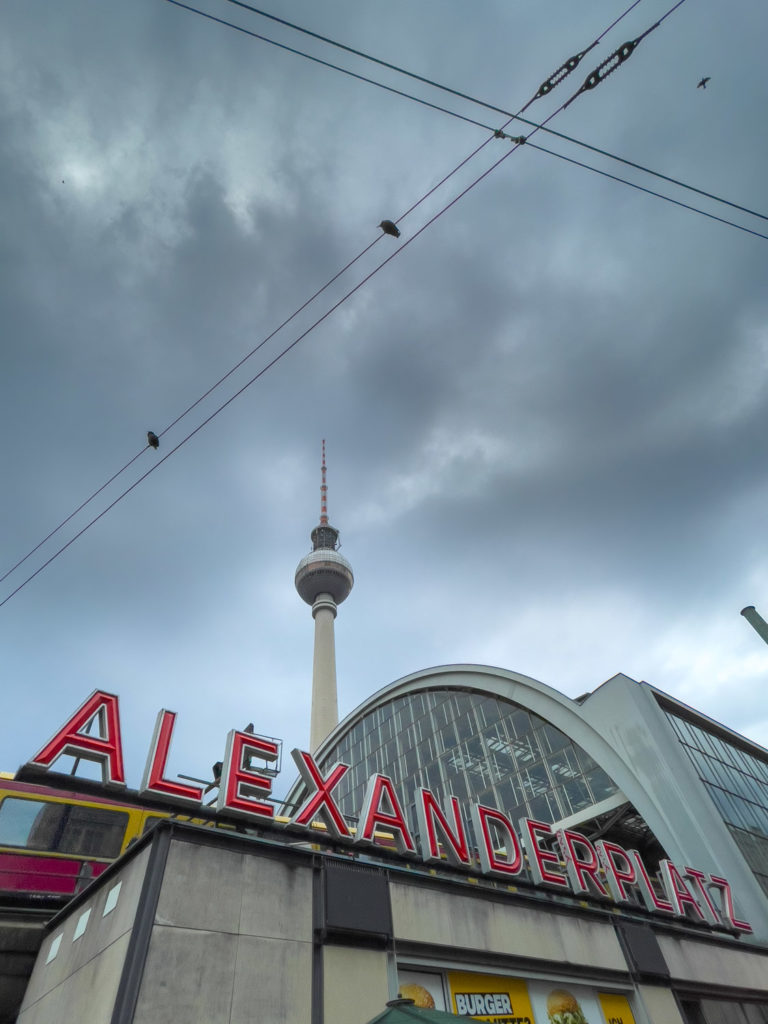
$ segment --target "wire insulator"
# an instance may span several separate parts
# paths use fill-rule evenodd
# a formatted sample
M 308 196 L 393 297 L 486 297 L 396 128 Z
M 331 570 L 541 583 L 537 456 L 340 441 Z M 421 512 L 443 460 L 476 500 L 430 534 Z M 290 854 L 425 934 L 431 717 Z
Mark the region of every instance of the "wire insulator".
M 563 106 L 567 107 L 580 93 L 593 89 L 598 85 L 629 58 L 640 41 L 640 37 L 634 40 L 625 42 L 590 74 L 576 94 Z
M 546 95 L 566 78 L 570 73 L 576 69 L 582 59 L 591 47 L 586 50 L 582 51 L 569 59 L 552 75 L 540 86 L 535 98 L 540 98 Z

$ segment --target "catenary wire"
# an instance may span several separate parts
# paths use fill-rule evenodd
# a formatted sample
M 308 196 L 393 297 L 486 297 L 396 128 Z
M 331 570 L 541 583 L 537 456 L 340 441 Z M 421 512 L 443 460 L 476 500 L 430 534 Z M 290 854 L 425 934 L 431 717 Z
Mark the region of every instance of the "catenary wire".
M 399 66 L 325 36 L 258 8 L 241 0 L 226 0 L 234 5 L 296 31 L 366 60 L 450 94 L 474 103 L 480 102 L 467 94 L 436 82 L 429 78 L 407 70 Z M 591 45 L 579 53 L 580 58 L 596 46 L 613 28 L 643 0 L 633 0 L 633 3 L 596 37 Z M 546 81 L 551 82 L 570 62 L 566 63 Z M 541 92 L 541 87 L 539 92 L 521 109 L 525 110 Z M 497 108 L 489 108 L 501 112 Z
M 376 244 L 378 238 L 359 253 L 276 328 L 159 433 L 160 438 L 187 415 L 312 302 Z M 139 458 L 145 449 L 146 445 L 111 477 L 0 577 L 0 584 L 34 554 Z M 479 146 L 397 219 L 401 220 L 411 213 L 483 149 L 486 144 L 501 133 L 490 126 L 433 104 L 425 104 L 440 111 L 459 118 L 494 133 Z M 382 84 L 268 39 L 258 34 L 175 0 L 168 0 L 172 4 L 316 62 L 373 84 Z M 431 81 L 368 55 L 259 10 L 246 4 L 237 3 L 242 7 L 284 24 L 369 60 L 433 85 Z M 556 84 L 570 73 L 574 57 L 554 73 L 519 112 L 525 110 L 542 92 L 545 86 L 549 92 L 554 86 L 550 84 L 563 70 L 567 69 Z M 642 0 L 635 1 L 620 15 L 586 48 L 579 55 L 579 59 L 590 50 Z M 381 86 L 405 98 L 418 99 L 400 91 Z M 458 96 L 464 95 L 455 90 L 437 86 Z M 509 114 L 510 121 L 516 116 Z
M 570 157 L 534 143 L 526 143 L 530 148 L 545 153 L 601 175 L 610 179 L 701 215 L 768 241 L 768 235 L 764 234 L 708 212 L 637 184 Z
M 86 524 L 71 538 L 24 580 L 0 602 L 1 608 L 94 525 L 185 444 L 295 347 L 409 245 L 413 243 L 422 233 L 515 152 L 518 147 L 513 147 L 466 187 L 393 252 L 367 274 L 352 288 L 252 377 L 152 466 L 112 501 L 108 506 Z
M 139 458 L 145 449 L 143 448 L 118 470 L 61 522 L 45 537 L 0 577 L 0 584 L 66 525 L 81 511 Z
M 109 505 L 90 521 L 65 544 L 60 548 L 0 602 L 0 608 L 4 605 L 76 541 L 84 533 L 133 490 L 172 455 L 229 405 L 290 351 L 312 331 L 353 295 L 377 273 L 418 237 L 440 217 L 450 209 L 507 159 L 527 140 L 511 138 L 515 146 L 497 160 L 447 204 L 443 207 L 408 239 L 393 253 L 380 263 L 319 318 L 287 346 L 253 377 L 223 403 L 146 472 L 135 481 L 119 495 Z M 550 114 L 541 124 L 535 127 L 533 134 L 540 130 L 578 96 L 584 89 L 577 92 L 573 97 Z M 660 24 L 665 18 L 682 4 L 684 0 L 679 1 L 653 26 L 643 34 L 642 38 Z M 264 339 L 255 349 L 240 361 L 238 367 L 268 340 Z M 193 408 L 206 396 L 201 396 L 189 409 Z M 367 251 L 377 242 L 380 236 L 363 251 Z M 351 261 L 350 266 L 364 254 L 362 253 Z M 235 367 L 221 379 L 226 379 L 237 367 Z M 175 423 L 187 413 L 183 413 L 173 422 Z M 332 280 L 336 279 L 345 270 L 341 270 Z M 219 384 L 215 384 L 206 394 L 207 395 Z M 281 328 L 277 328 L 270 337 L 274 335 Z M 309 299 L 301 309 L 313 300 Z M 104 484 L 97 494 L 108 485 Z M 177 0 L 169 0 L 169 2 L 177 3 Z M 463 166 L 465 160 L 458 166 Z M 135 461 L 138 455 L 130 461 Z M 515 118 L 512 114 L 510 121 Z M 423 197 L 416 205 L 423 201 Z M 495 135 L 502 134 L 496 131 Z M 326 285 L 320 291 L 325 290 Z M 293 319 L 294 313 L 289 319 Z M 109 482 L 116 477 L 113 476 Z M 82 507 L 89 502 L 85 502 Z
M 647 167 L 643 165 L 521 116 L 522 112 L 537 98 L 538 93 L 516 114 L 465 93 L 353 48 L 256 8 L 239 0 L 226 0 L 232 3 L 348 52 L 496 113 L 519 120 L 530 127 L 536 127 L 574 145 L 584 148 L 717 202 L 768 221 L 767 215 Z M 456 111 L 443 107 L 370 78 L 358 74 L 277 42 L 269 38 L 210 14 L 177 0 L 165 0 L 191 12 L 229 27 L 345 74 L 470 124 L 493 132 L 493 127 Z M 642 0 L 635 0 L 591 45 L 580 53 L 585 54 Z M 680 5 L 681 0 L 652 27 L 656 27 Z

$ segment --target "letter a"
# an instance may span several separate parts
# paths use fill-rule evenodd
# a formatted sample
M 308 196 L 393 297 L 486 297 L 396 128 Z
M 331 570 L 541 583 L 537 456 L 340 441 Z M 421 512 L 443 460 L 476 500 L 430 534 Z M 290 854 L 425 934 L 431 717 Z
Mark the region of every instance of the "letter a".
M 125 778 L 121 738 L 118 696 L 101 691 L 95 690 L 56 734 L 35 756 L 30 763 L 47 771 L 62 754 L 96 762 L 101 765 L 103 783 L 125 786 Z M 94 734 L 87 731 L 96 720 L 98 731 Z

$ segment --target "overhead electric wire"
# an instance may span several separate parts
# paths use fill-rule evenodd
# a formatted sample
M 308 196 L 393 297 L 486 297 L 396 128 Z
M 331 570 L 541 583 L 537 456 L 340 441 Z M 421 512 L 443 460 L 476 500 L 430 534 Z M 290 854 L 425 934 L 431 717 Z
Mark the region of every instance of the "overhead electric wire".
M 567 134 L 520 115 L 532 103 L 535 96 L 516 114 L 502 108 L 373 56 L 269 14 L 239 0 L 226 1 L 273 20 L 365 59 L 491 111 L 519 121 L 532 128 L 536 128 L 570 143 L 601 155 L 722 204 L 767 221 L 767 215 L 662 173 Z M 426 100 L 279 42 L 251 30 L 208 13 L 178 0 L 164 0 L 199 16 L 218 23 L 316 63 L 457 119 L 489 131 L 495 131 L 494 127 L 458 112 Z M 598 41 L 641 1 L 636 1 L 598 37 Z M 680 0 L 652 28 L 657 26 L 684 1 Z M 581 53 L 589 52 L 594 43 Z
M 158 434 L 160 438 L 206 398 L 284 327 L 376 244 L 378 237 L 350 261 L 296 310 Z M 34 554 L 139 458 L 146 448 L 146 445 L 37 544 L 0 577 L 0 584 Z M 492 133 L 488 138 L 397 219 L 402 220 L 429 197 L 491 141 L 500 132 L 492 127 L 433 104 L 426 104 L 441 111 L 461 118 Z M 299 55 L 373 84 L 380 84 L 292 48 L 284 46 L 249 30 L 222 20 L 176 0 L 168 0 L 173 4 Z M 324 37 L 243 3 L 237 3 L 242 7 L 281 23 L 374 62 L 433 85 L 429 80 Z M 541 86 L 538 92 L 520 109 L 522 113 L 548 85 L 547 92 L 551 91 L 553 80 L 566 69 L 556 84 L 570 73 L 575 58 L 571 58 Z M 620 15 L 586 48 L 579 55 L 579 59 L 597 45 L 603 37 L 642 1 L 634 0 L 630 6 Z M 383 87 L 407 98 L 416 99 L 403 92 Z M 463 95 L 454 90 L 437 86 L 456 95 Z M 516 116 L 509 114 L 510 121 Z
M 530 148 L 545 153 L 601 175 L 610 179 L 699 214 L 742 231 L 763 239 L 768 240 L 768 235 L 759 232 L 680 201 L 595 167 L 534 143 L 526 143 Z
M 173 454 L 195 435 L 298 344 L 313 330 L 323 322 L 376 274 L 417 238 L 440 217 L 450 209 L 507 159 L 527 140 L 522 139 L 511 139 L 517 144 L 497 160 L 448 203 L 444 206 L 392 253 L 366 275 L 320 317 L 279 353 L 257 373 L 190 432 L 181 441 L 119 495 L 111 503 L 89 522 L 0 602 L 0 608 L 4 605 L 74 543 L 84 533 L 165 462 Z M 343 273 L 379 240 L 379 236 L 311 298 L 268 337 L 264 339 L 256 347 L 173 422 L 171 426 L 176 423 L 226 379 L 265 343 L 327 287 Z M 578 93 L 550 114 L 541 125 L 537 125 L 531 135 L 541 129 L 570 103 Z M 101 491 L 138 457 L 139 452 L 130 462 L 95 493 L 93 497 Z M 445 181 L 471 158 L 472 153 L 453 170 L 443 181 Z M 685 1 L 679 0 L 664 16 L 665 18 Z M 411 211 L 433 192 L 434 188 L 407 211 Z M 636 0 L 628 10 L 636 5 L 640 0 Z M 79 509 L 64 521 L 69 521 Z M 38 549 L 46 541 L 42 541 L 34 550 Z M 648 32 L 659 25 L 659 20 Z M 168 1 L 176 4 L 178 0 L 170 0 Z M 79 507 L 84 507 L 90 499 Z M 515 115 L 511 115 L 510 121 L 514 119 Z M 496 130 L 495 135 L 502 134 Z
M 145 449 L 144 448 L 135 455 L 120 469 L 116 472 L 84 501 L 69 515 L 61 522 L 45 537 L 0 577 L 0 584 L 68 523 L 93 500 L 138 459 Z
M 325 320 L 438 219 L 517 150 L 515 146 L 497 160 L 406 240 L 392 253 L 366 275 L 350 290 L 251 378 L 151 467 L 120 494 L 104 509 L 82 528 L 0 602 L 1 608 L 75 542 L 81 536 L 166 461 L 172 455 L 244 392 Z
M 379 241 L 378 236 L 331 278 L 277 327 L 254 347 L 180 414 L 156 436 L 161 437 L 166 433 L 206 398 L 281 330 L 309 305 Z M 0 584 L 69 522 L 139 458 L 149 446 L 145 446 L 61 522 L 42 540 L 0 577 Z
M 433 80 L 402 68 L 399 66 L 325 36 L 258 8 L 241 0 L 226 0 L 234 5 L 311 37 L 354 55 L 458 97 L 474 103 L 480 102 L 467 94 L 438 83 Z M 579 53 L 581 57 L 595 46 L 626 16 L 643 0 L 633 0 L 632 4 L 595 38 L 591 45 Z M 535 95 L 521 110 L 525 110 L 536 97 Z M 557 76 L 558 72 L 555 72 L 548 81 Z M 500 112 L 498 108 L 489 108 Z

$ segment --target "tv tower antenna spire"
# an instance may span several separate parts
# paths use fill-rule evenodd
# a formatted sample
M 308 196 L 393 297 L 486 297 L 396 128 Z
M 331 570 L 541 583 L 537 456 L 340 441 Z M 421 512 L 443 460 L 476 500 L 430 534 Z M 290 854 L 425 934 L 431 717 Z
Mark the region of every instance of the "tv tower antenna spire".
M 312 551 L 300 561 L 295 574 L 295 586 L 302 599 L 311 606 L 315 623 L 310 741 L 311 753 L 315 752 L 322 742 L 338 724 L 338 707 L 335 656 L 334 622 L 338 607 L 348 596 L 355 582 L 351 566 L 339 552 L 339 531 L 330 524 L 327 511 L 326 450 L 324 439 L 322 443 L 320 522 L 311 532 Z
M 321 504 L 320 525 L 328 525 L 327 500 L 326 465 L 326 443 L 324 438 L 322 442 L 321 489 Z

